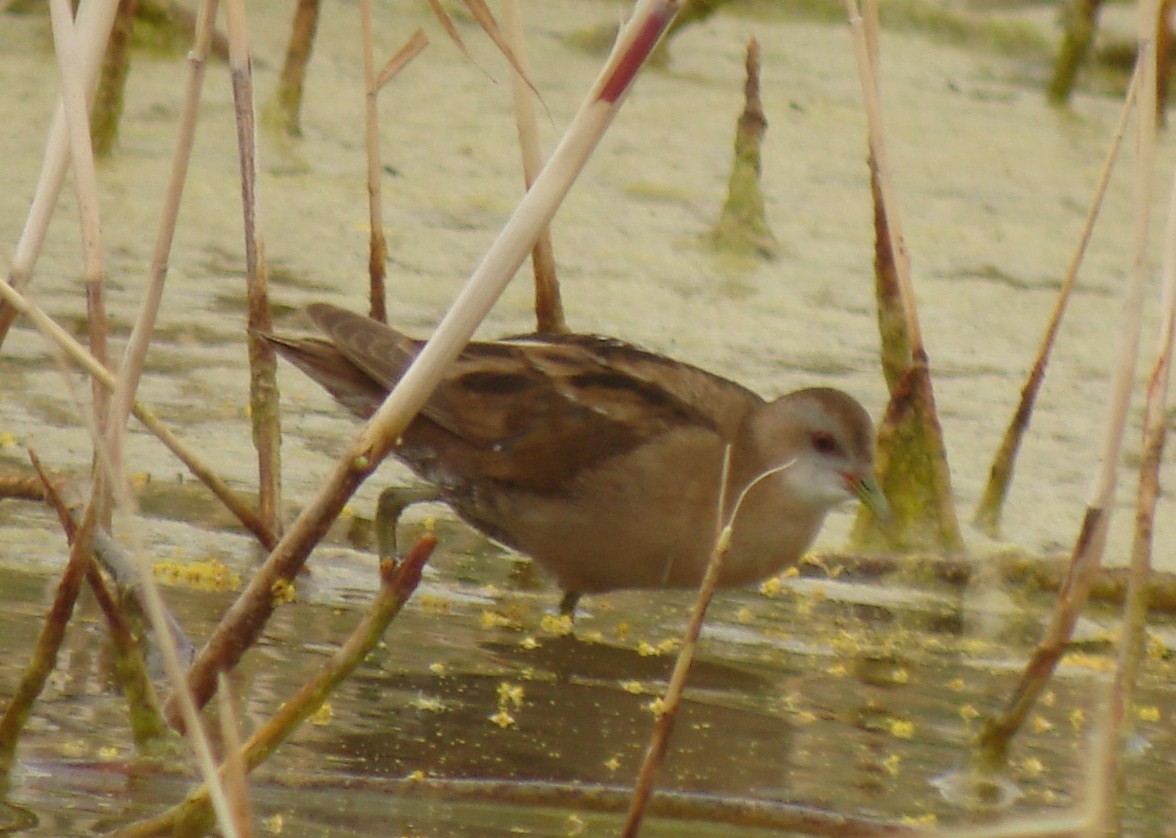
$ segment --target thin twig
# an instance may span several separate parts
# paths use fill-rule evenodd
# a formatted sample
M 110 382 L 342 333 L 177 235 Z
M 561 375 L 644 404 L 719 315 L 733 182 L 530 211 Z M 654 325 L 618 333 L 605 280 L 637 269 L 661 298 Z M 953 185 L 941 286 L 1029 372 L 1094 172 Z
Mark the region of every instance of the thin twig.
M 367 185 L 369 201 L 369 316 L 383 323 L 387 323 L 385 280 L 386 276 L 387 244 L 383 229 L 381 187 L 382 170 L 380 156 L 378 117 L 378 100 L 379 86 L 375 67 L 371 0 L 359 0 L 360 11 L 365 101 L 365 147 L 367 163 Z
M 252 75 L 248 51 L 247 28 L 244 0 L 228 0 L 226 7 L 230 55 L 230 66 L 240 160 L 246 264 L 246 286 L 248 305 L 248 330 L 247 341 L 250 372 L 250 417 L 253 433 L 253 441 L 258 453 L 258 516 L 271 531 L 279 532 L 281 510 L 280 417 L 276 369 L 276 351 L 259 335 L 272 330 L 267 287 L 268 272 L 257 187 L 257 139 Z
M 50 0 L 50 13 L 66 120 L 69 134 L 70 150 L 82 235 L 84 266 L 84 280 L 90 352 L 99 364 L 107 366 L 107 320 L 105 310 L 105 262 L 103 252 L 97 181 L 91 139 L 84 71 L 73 19 L 73 12 L 68 0 Z M 109 389 L 98 377 L 92 377 L 93 419 L 98 437 L 104 436 L 108 417 Z M 97 521 L 108 526 L 111 510 L 107 484 L 101 484 L 102 494 L 94 500 L 98 505 Z M 115 451 L 113 466 L 115 480 L 121 473 L 121 463 Z
M 247 767 L 243 758 L 240 734 L 240 720 L 235 701 L 227 677 L 222 672 L 217 705 L 222 741 L 224 746 L 225 758 L 222 769 L 225 789 L 229 797 L 236 830 L 241 838 L 250 838 L 254 834 L 252 808 L 248 797 Z
M 178 126 L 177 143 L 156 237 L 148 280 L 137 317 L 125 349 L 119 377 L 112 396 L 108 424 L 110 445 L 117 463 L 128 416 L 131 411 L 157 318 L 167 274 L 168 262 L 193 146 L 201 90 L 214 27 L 218 0 L 202 0 L 198 7 L 194 45 L 188 56 L 189 70 Z
M 1128 85 L 1120 113 L 1077 245 L 1067 268 L 1035 361 L 1022 388 L 1020 400 L 991 465 L 989 478 L 973 519 L 975 524 L 991 536 L 997 537 L 1004 502 L 1012 476 L 1018 449 L 1030 421 L 1037 394 L 1043 381 L 1051 352 L 1100 210 L 1136 98 L 1140 77 L 1138 60 Z
M 879 91 L 879 82 L 875 70 L 877 63 L 877 17 L 876 0 L 865 0 L 867 12 L 864 20 L 858 6 L 858 0 L 844 0 L 851 28 L 860 82 L 863 90 L 868 125 L 870 153 L 878 175 L 878 181 L 885 209 L 891 249 L 893 253 L 910 348 L 913 356 L 918 356 L 923 344 L 910 270 L 910 260 L 903 233 L 891 162 L 885 139 Z
M 521 152 L 525 187 L 530 188 L 541 166 L 541 161 L 536 114 L 532 103 L 533 87 L 528 78 L 529 70 L 522 16 L 518 0 L 505 0 L 502 6 L 506 40 L 516 60 L 512 77 L 512 97 Z M 553 248 L 550 224 L 542 230 L 532 250 L 532 265 L 535 284 L 535 305 L 537 328 L 539 332 L 567 332 L 567 326 L 563 310 Z

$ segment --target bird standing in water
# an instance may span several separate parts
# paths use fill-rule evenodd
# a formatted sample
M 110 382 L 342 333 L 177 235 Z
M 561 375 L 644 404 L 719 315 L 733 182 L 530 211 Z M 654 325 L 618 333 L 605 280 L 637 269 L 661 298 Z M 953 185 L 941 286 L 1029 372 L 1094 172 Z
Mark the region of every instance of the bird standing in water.
M 875 432 L 868 413 L 853 397 L 832 388 L 809 388 L 767 401 L 741 385 L 688 364 L 609 338 L 568 334 L 534 334 L 499 341 L 469 343 L 404 434 L 392 453 L 438 490 L 436 496 L 479 531 L 535 559 L 563 588 L 562 612 L 571 615 L 581 594 L 623 589 L 694 588 L 700 584 L 722 521 L 733 533 L 718 584 L 727 588 L 758 582 L 792 564 L 810 546 L 830 509 L 857 497 L 884 518 L 888 508 L 871 466 Z M 370 418 L 424 344 L 382 323 L 321 302 L 306 309 L 325 339 L 265 335 L 275 348 L 358 417 Z M 724 454 L 730 447 L 727 491 L 719 492 Z

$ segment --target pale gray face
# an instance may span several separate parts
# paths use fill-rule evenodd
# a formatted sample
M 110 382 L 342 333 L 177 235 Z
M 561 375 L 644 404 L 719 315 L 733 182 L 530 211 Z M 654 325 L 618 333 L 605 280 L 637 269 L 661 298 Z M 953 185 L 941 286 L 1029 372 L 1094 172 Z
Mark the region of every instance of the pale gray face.
M 856 498 L 871 504 L 879 512 L 885 507 L 872 467 L 874 436 L 873 425 L 868 414 L 855 399 L 839 391 L 826 388 L 815 388 L 795 392 L 778 400 L 769 407 L 765 420 L 757 430 L 757 441 L 763 450 L 772 452 L 772 459 L 782 463 L 792 459 L 792 465 L 780 474 L 798 500 L 812 507 L 828 509 Z

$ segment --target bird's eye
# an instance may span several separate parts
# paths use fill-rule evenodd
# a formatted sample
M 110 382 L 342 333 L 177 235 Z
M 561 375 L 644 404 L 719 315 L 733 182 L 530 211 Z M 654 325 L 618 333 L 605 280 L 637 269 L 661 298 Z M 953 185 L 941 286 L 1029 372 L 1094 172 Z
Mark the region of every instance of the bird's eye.
M 811 436 L 811 442 L 812 446 L 817 452 L 827 455 L 834 453 L 837 448 L 836 442 L 832 435 L 826 432 L 814 432 Z

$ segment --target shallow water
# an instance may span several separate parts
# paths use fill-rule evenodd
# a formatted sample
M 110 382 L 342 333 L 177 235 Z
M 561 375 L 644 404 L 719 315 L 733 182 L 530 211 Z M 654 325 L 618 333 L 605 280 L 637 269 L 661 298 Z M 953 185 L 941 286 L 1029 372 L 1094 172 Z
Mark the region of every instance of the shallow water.
M 554 232 L 569 320 L 577 329 L 619 335 L 734 377 L 769 395 L 819 382 L 853 391 L 877 414 L 885 404 L 873 324 L 870 213 L 860 96 L 844 27 L 720 16 L 674 42 L 670 67 L 645 75 L 559 215 Z M 560 809 L 416 795 L 391 782 L 419 771 L 429 777 L 631 783 L 653 718 L 645 705 L 663 689 L 672 659 L 640 652 L 680 635 L 690 597 L 625 593 L 589 599 L 575 640 L 549 635 L 540 621 L 556 594 L 434 508 L 411 516 L 437 515 L 444 536 L 425 585 L 375 657 L 333 697 L 330 724 L 305 727 L 256 779 L 258 814 L 283 816 L 284 835 L 367 834 L 562 834 L 615 831 L 617 820 Z M 944 802 L 930 781 L 962 763 L 967 739 L 1010 688 L 1046 605 L 999 588 L 937 589 L 921 581 L 845 584 L 814 576 L 787 582 L 778 594 L 724 593 L 715 606 L 661 787 L 787 801 L 857 814 L 975 819 Z M 905 33 L 887 35 L 882 46 L 888 128 L 961 517 L 970 515 L 1072 248 L 1119 106 L 1114 100 L 1081 94 L 1068 114 L 1046 109 L 1036 85 L 1043 68 Z M 427 28 L 434 45 L 381 96 L 390 305 L 394 322 L 423 334 L 435 323 L 514 205 L 519 187 L 508 91 L 459 55 L 421 6 L 381 12 L 379 55 L 391 54 L 416 25 Z M 158 334 L 140 396 L 236 486 L 252 485 L 254 462 L 247 423 L 237 165 L 227 73 L 210 68 L 198 140 Z M 283 328 L 302 325 L 291 311 L 317 298 L 363 308 L 367 219 L 354 8 L 327 8 L 312 64 L 301 143 L 262 140 L 262 207 L 273 294 Z M 1035 554 L 1067 549 L 1075 533 L 1093 466 L 1131 236 L 1130 176 L 1116 176 L 1026 444 L 1004 524 L 1008 543 Z M 72 834 L 156 810 L 181 796 L 187 781 L 131 765 L 121 703 L 111 692 L 95 636 L 79 630 L 29 730 L 10 801 L 37 821 L 32 834 Z M 137 55 L 118 155 L 100 171 L 111 290 L 108 306 L 120 336 L 135 315 L 173 142 L 183 61 Z M 314 571 L 241 669 L 247 721 L 261 721 L 347 632 L 376 582 L 371 552 L 347 538 L 352 522 L 368 514 L 380 484 L 405 475 L 386 464 L 313 560 Z M 1016 754 L 1017 812 L 1037 812 L 1081 799 L 1084 763 L 1106 674 L 1099 634 L 1114 627 L 1111 615 L 1098 612 L 1081 628 L 1095 655 L 1067 666 Z M 0 161 L 0 258 L 9 261 L 33 187 L 53 92 L 53 63 L 40 21 L 0 15 Z M 700 243 L 722 200 L 742 82 L 742 45 L 750 33 L 763 44 L 768 217 L 785 252 L 775 264 L 749 264 L 713 256 Z M 67 392 L 35 333 L 18 323 L 0 361 L 0 469 L 23 468 L 27 445 L 53 469 L 84 473 L 91 450 Z M 136 533 L 150 555 L 177 562 L 217 558 L 246 575 L 255 550 L 154 439 L 134 427 L 127 444 L 128 467 L 145 478 Z M 28 650 L 64 547 L 53 513 L 27 502 L 0 501 L 3 648 Z M 616 19 L 612 5 L 532 4 L 532 64 L 551 122 L 541 125 L 549 149 L 590 83 L 600 60 L 567 47 L 566 33 Z M 310 499 L 355 426 L 308 381 L 283 368 L 285 498 L 293 508 Z M 1138 730 L 1147 747 L 1133 765 L 1131 817 L 1145 835 L 1172 818 L 1166 789 L 1173 705 L 1167 661 L 1152 662 L 1140 704 L 1159 713 Z M 37 302 L 69 325 L 82 318 L 76 222 L 64 199 L 32 287 Z M 250 4 L 258 89 L 270 93 L 288 28 L 288 8 L 268 1 Z M 169 597 L 193 640 L 200 642 L 230 599 L 174 589 Z M 522 276 L 492 314 L 484 335 L 527 329 L 531 294 Z M 1107 561 L 1125 563 L 1135 479 L 1126 465 Z M 1176 514 L 1165 496 L 1156 531 L 1156 563 L 1176 570 Z M 495 725 L 502 683 L 524 689 L 511 726 Z M 506 70 L 469 27 L 462 30 L 480 65 L 501 81 Z M 0 665 L 0 690 L 11 692 L 24 652 Z M 819 546 L 839 547 L 851 516 L 839 514 Z M 1124 459 L 1138 460 L 1138 409 Z M 1171 141 L 1161 138 L 1161 172 L 1171 170 Z M 998 547 L 967 531 L 978 557 Z M 662 821 L 662 834 L 685 834 L 681 822 Z

